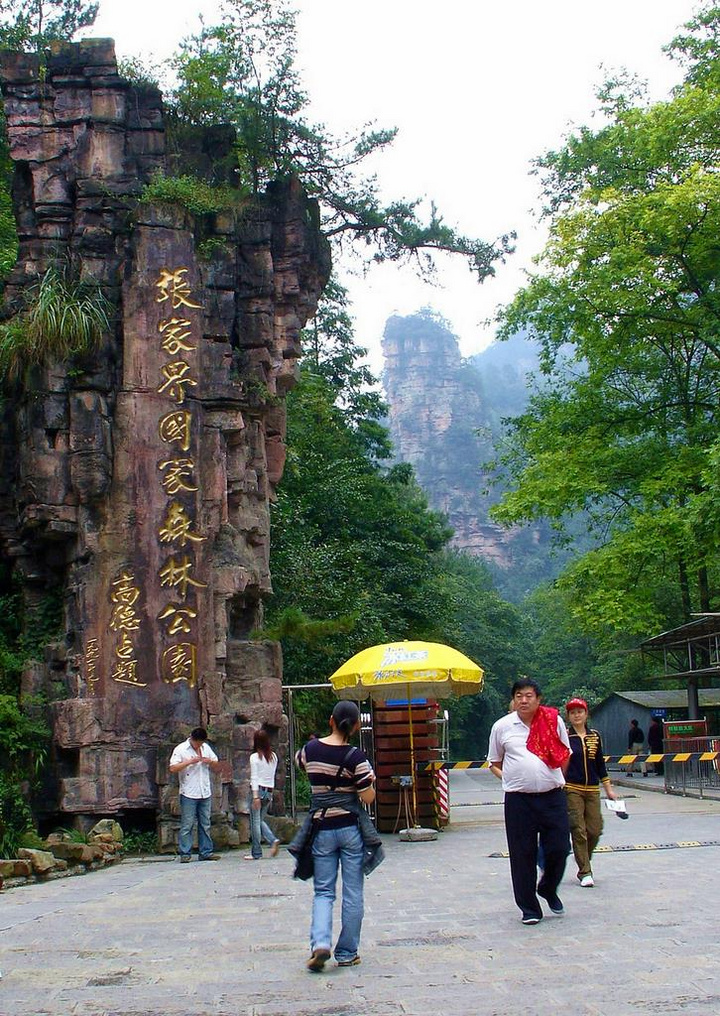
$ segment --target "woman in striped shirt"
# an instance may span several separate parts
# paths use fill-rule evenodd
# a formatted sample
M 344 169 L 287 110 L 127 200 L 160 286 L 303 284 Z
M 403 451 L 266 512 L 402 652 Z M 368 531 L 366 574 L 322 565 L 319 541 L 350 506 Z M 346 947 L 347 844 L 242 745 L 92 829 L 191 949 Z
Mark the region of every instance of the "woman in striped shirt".
M 338 966 L 354 966 L 360 962 L 358 952 L 363 916 L 363 841 L 358 825 L 360 802 L 370 804 L 375 798 L 373 770 L 364 752 L 349 745 L 349 738 L 359 729 L 359 709 L 353 701 L 339 701 L 330 718 L 330 735 L 312 739 L 298 752 L 297 763 L 307 773 L 312 790 L 314 883 L 314 895 L 310 939 L 311 955 L 306 967 L 313 972 L 320 972 L 332 953 L 332 918 L 338 871 L 342 865 L 342 926 L 334 951 Z

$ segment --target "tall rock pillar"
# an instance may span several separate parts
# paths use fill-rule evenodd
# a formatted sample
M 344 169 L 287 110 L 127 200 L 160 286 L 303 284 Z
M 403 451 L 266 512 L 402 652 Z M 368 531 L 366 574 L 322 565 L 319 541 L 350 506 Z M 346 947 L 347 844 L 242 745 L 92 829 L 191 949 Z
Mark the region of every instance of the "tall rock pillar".
M 263 725 L 271 732 L 283 759 L 288 737 L 282 708 L 280 646 L 250 639 L 262 621 L 262 601 L 270 592 L 269 503 L 283 468 L 285 415 L 282 397 L 295 381 L 300 329 L 311 315 L 329 274 L 329 251 L 319 231 L 317 210 L 294 179 L 279 182 L 262 195 L 199 220 L 175 204 L 150 205 L 137 200 L 154 173 L 167 167 L 161 95 L 153 88 L 135 88 L 119 77 L 110 40 L 61 45 L 51 55 L 43 77 L 34 56 L 3 54 L 0 74 L 16 180 L 14 190 L 20 251 L 5 292 L 5 315 L 20 314 L 49 267 L 97 284 L 115 310 L 114 324 L 96 352 L 71 362 L 45 361 L 7 394 L 0 438 L 0 541 L 30 612 L 52 593 L 61 601 L 63 635 L 25 675 L 25 691 L 44 693 L 52 702 L 53 747 L 52 770 L 39 805 L 48 817 L 156 813 L 164 847 L 173 844 L 177 823 L 176 784 L 167 775 L 168 752 L 194 725 L 205 725 L 225 766 L 213 807 L 216 842 L 235 843 L 247 812 L 248 762 L 254 730 Z M 212 171 L 231 164 L 232 139 L 215 134 L 208 164 Z

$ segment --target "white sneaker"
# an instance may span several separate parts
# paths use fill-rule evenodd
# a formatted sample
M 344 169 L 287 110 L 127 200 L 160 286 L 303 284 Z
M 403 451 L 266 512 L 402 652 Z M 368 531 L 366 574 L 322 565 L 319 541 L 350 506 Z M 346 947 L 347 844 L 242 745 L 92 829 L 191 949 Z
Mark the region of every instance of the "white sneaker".
M 582 877 L 580 881 L 580 887 L 594 887 L 595 884 L 592 875 L 589 874 Z

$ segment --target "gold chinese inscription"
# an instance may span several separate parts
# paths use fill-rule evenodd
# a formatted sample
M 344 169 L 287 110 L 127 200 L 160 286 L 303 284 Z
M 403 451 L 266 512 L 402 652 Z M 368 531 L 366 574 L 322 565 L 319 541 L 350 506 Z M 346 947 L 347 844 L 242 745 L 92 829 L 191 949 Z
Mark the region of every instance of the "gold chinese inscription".
M 160 268 L 155 284 L 157 302 L 173 309 L 157 326 L 160 348 L 168 357 L 161 365 L 157 393 L 167 397 L 181 408 L 197 386 L 197 360 L 192 355 L 198 348 L 193 333 L 196 317 L 184 308 L 198 310 L 202 307 L 194 298 L 187 276 L 189 268 Z M 182 493 L 195 493 L 200 489 L 195 482 L 195 460 L 181 455 L 190 450 L 192 417 L 187 410 L 179 408 L 160 417 L 158 428 L 160 440 L 175 447 L 173 455 L 158 461 L 158 468 L 162 486 L 168 498 L 157 532 L 158 542 L 189 550 L 207 539 L 197 531 L 194 513 L 197 507 L 181 503 L 175 498 Z M 196 566 L 192 555 L 176 553 L 165 560 L 157 575 L 161 587 L 172 591 L 175 601 L 163 606 L 157 616 L 168 637 L 185 636 L 192 638 L 198 614 L 195 604 L 186 602 L 194 589 L 208 587 L 192 575 Z M 197 643 L 189 641 L 169 646 L 161 656 L 161 678 L 165 683 L 173 684 L 183 681 L 193 688 L 196 683 Z
M 192 520 L 182 505 L 174 501 L 168 505 L 165 518 L 159 532 L 160 541 L 164 543 L 178 542 L 183 547 L 189 542 L 201 542 L 207 539 L 192 531 Z
M 86 644 L 85 659 L 86 680 L 91 692 L 98 680 L 97 671 L 97 663 L 100 655 L 99 646 L 99 642 L 97 638 L 89 638 Z
M 189 458 L 167 459 L 159 462 L 158 467 L 164 474 L 161 482 L 167 494 L 173 496 L 182 491 L 193 492 L 198 491 L 198 487 L 192 484 L 192 473 L 194 469 L 194 461 Z
M 186 555 L 178 559 L 173 556 L 168 559 L 160 572 L 161 585 L 180 590 L 183 600 L 187 595 L 187 589 L 189 585 L 201 588 L 206 588 L 207 584 L 193 579 L 190 574 L 193 568 L 193 563 Z
M 140 589 L 134 584 L 135 580 L 131 571 L 125 569 L 121 571 L 112 583 L 110 597 L 113 607 L 109 623 L 110 630 L 121 633 L 114 651 L 116 660 L 110 676 L 116 682 L 145 688 L 147 683 L 141 681 L 137 673 L 138 664 L 135 647 L 129 633 L 137 631 L 140 625 L 140 617 L 136 610 L 136 605 L 140 595 Z
M 180 632 L 184 634 L 189 634 L 192 628 L 191 621 L 197 618 L 197 611 L 189 606 L 176 606 L 169 604 L 165 608 L 158 616 L 158 620 L 165 621 L 172 618 L 167 629 L 169 635 L 174 635 Z
M 169 444 L 178 444 L 182 451 L 188 452 L 191 438 L 190 427 L 192 418 L 190 412 L 182 410 L 165 414 L 159 421 L 159 435 L 162 441 Z
M 179 406 L 185 402 L 185 385 L 196 387 L 198 383 L 194 378 L 186 376 L 191 369 L 191 365 L 181 359 L 164 364 L 161 371 L 165 380 L 157 389 L 158 394 L 167 393 Z
M 189 687 L 195 687 L 197 675 L 196 668 L 196 646 L 192 643 L 180 643 L 166 649 L 162 656 L 162 679 L 165 683 L 172 684 L 182 681 L 186 681 Z
M 158 330 L 163 337 L 161 343 L 162 350 L 172 356 L 176 356 L 181 352 L 195 351 L 198 347 L 188 341 L 192 336 L 191 327 L 192 323 L 190 319 L 182 317 L 173 317 L 159 321 Z
M 112 631 L 134 631 L 139 628 L 140 620 L 139 616 L 135 610 L 135 605 L 140 595 L 140 590 L 133 585 L 134 577 L 130 572 L 124 571 L 113 581 L 110 597 L 113 607 L 109 624 Z
M 191 301 L 191 286 L 185 277 L 189 270 L 184 267 L 171 269 L 161 268 L 159 278 L 155 284 L 158 291 L 156 302 L 161 303 L 169 300 L 173 311 L 183 306 L 200 310 L 202 305 Z

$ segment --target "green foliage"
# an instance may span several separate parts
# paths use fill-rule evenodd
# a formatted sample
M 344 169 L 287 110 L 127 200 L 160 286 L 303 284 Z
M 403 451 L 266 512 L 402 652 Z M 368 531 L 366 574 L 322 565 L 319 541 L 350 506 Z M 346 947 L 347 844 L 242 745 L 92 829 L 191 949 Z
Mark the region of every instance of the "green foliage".
M 232 249 L 227 242 L 217 237 L 211 237 L 199 242 L 196 247 L 197 254 L 200 259 L 206 261 L 212 261 L 216 256 L 231 254 L 233 253 Z
M 32 828 L 32 815 L 29 801 L 33 786 L 47 758 L 50 736 L 43 702 L 27 699 L 21 700 L 20 679 L 22 670 L 28 660 L 43 650 L 48 641 L 59 633 L 61 605 L 57 590 L 51 590 L 41 599 L 32 612 L 24 610 L 18 591 L 10 588 L 0 595 L 0 727 L 3 751 L 0 755 L 0 856 L 14 856 L 23 834 Z
M 408 464 L 384 468 L 389 439 L 377 420 L 384 407 L 362 360 L 365 351 L 355 345 L 345 293 L 333 285 L 327 304 L 304 343 L 309 349 L 299 384 L 288 397 L 288 455 L 285 473 L 272 511 L 271 556 L 275 596 L 268 606 L 265 633 L 282 641 L 285 679 L 290 684 L 322 683 L 345 659 L 369 645 L 406 638 L 451 643 L 486 668 L 485 694 L 450 702 L 453 753 L 458 757 L 475 757 L 485 751 L 490 724 L 505 709 L 509 688 L 525 658 L 520 612 L 497 595 L 487 568 L 477 560 L 444 550 L 451 532 L 442 517 L 430 510 Z M 314 731 L 324 734 L 335 699 L 333 692 L 296 691 L 292 699 L 301 741 Z M 378 427 L 377 440 L 368 441 L 368 423 Z
M 481 758 L 485 756 L 491 724 L 506 711 L 510 687 L 520 671 L 527 671 L 526 659 L 528 646 L 520 610 L 500 597 L 496 591 L 489 570 L 480 560 L 458 552 L 445 552 L 440 556 L 439 579 L 436 590 L 436 608 L 442 628 L 442 641 L 451 644 L 482 665 L 485 671 L 485 683 L 482 695 L 450 699 L 444 704 L 450 715 L 450 739 L 451 757 L 455 759 Z
M 126 58 L 118 58 L 118 72 L 121 77 L 140 88 L 160 88 L 164 70 L 161 66 L 138 57 L 133 56 Z
M 178 205 L 199 216 L 226 211 L 238 211 L 245 201 L 242 192 L 228 185 L 214 185 L 192 175 L 168 176 L 158 172 L 142 191 L 140 201 L 144 203 L 166 203 Z M 207 240 L 204 250 L 209 252 L 211 241 Z M 224 241 L 215 239 L 215 243 L 219 245 Z
M 296 768 L 295 778 L 296 800 L 297 805 L 300 810 L 309 808 L 311 801 L 312 794 L 310 782 L 306 773 L 302 770 Z M 286 784 L 286 789 L 289 794 L 290 786 L 289 780 Z M 288 797 L 286 805 L 289 809 L 291 803 Z
M 386 448 L 387 436 L 379 431 L 377 441 L 369 441 L 364 411 L 382 406 L 371 390 L 362 392 L 361 350 L 354 346 L 351 328 L 343 313 L 325 315 L 311 337 L 313 353 L 288 401 L 288 455 L 285 473 L 272 512 L 272 549 L 274 597 L 267 613 L 267 629 L 282 636 L 286 678 L 292 683 L 314 683 L 324 680 L 341 662 L 363 646 L 403 637 L 428 637 L 439 634 L 435 619 L 433 586 L 438 552 L 450 536 L 444 521 L 430 510 L 408 467 L 383 470 L 373 456 L 378 447 Z M 330 330 L 330 322 L 341 322 L 338 331 L 321 332 L 322 322 Z M 318 721 L 324 731 L 329 710 Z
M 4 48 L 29 50 L 39 52 L 54 41 L 72 39 L 76 32 L 93 24 L 99 7 L 99 3 L 89 3 L 84 0 L 0 0 L 0 43 Z
M 111 327 L 113 308 L 97 285 L 73 279 L 67 271 L 52 265 L 36 285 L 30 287 L 26 295 L 26 309 L 0 326 L 0 376 L 12 382 L 31 368 L 51 360 L 66 360 L 86 353 L 99 344 L 103 336 Z
M 87 834 L 82 832 L 81 830 L 75 829 L 59 828 L 57 832 L 61 833 L 66 840 L 73 843 L 86 844 L 88 840 Z
M 608 82 L 600 95 L 607 126 L 576 131 L 561 150 L 541 159 L 551 236 L 539 262 L 541 270 L 504 313 L 505 335 L 524 327 L 540 339 L 547 384 L 515 422 L 502 464 L 515 485 L 493 514 L 505 524 L 545 517 L 559 525 L 570 514 L 583 510 L 597 545 L 566 571 L 560 583 L 568 593 L 572 617 L 597 638 L 606 639 L 614 632 L 637 635 L 687 620 L 693 610 L 712 610 L 718 588 L 712 585 L 720 542 L 720 508 L 710 476 L 720 412 L 720 344 L 717 339 L 720 271 L 717 237 L 720 226 L 720 188 L 715 171 L 720 155 L 720 92 L 713 74 L 695 74 L 667 101 L 648 105 L 623 81 Z M 720 8 L 711 8 L 693 28 L 710 46 L 720 23 Z
M 172 64 L 177 86 L 166 98 L 176 125 L 232 124 L 237 132 L 238 165 L 241 182 L 255 194 L 274 177 L 295 174 L 320 204 L 325 234 L 341 243 L 344 237 L 360 238 L 373 261 L 412 261 L 423 270 L 431 270 L 436 252 L 455 253 L 465 257 L 480 280 L 493 273 L 493 263 L 512 249 L 507 236 L 492 244 L 463 236 L 447 225 L 432 204 L 428 221 L 420 221 L 420 200 L 396 200 L 384 205 L 376 179 L 358 174 L 358 166 L 369 156 L 391 144 L 397 131 L 368 127 L 346 138 L 334 139 L 323 126 L 309 122 L 304 113 L 308 101 L 296 67 L 296 16 L 286 0 L 222 0 L 219 6 L 220 24 L 204 27 L 200 33 L 184 41 Z
M 44 722 L 27 709 L 22 709 L 15 696 L 3 693 L 0 697 L 0 728 L 2 732 L 4 764 L 11 768 L 25 756 L 32 753 L 36 756 L 42 756 L 46 750 L 48 730 Z
M 0 856 L 11 857 L 16 855 L 18 847 L 23 845 L 23 837 L 32 830 L 33 819 L 28 798 L 28 778 L 32 778 L 44 759 L 47 748 L 49 732 L 43 721 L 21 709 L 16 696 L 2 693 L 0 697 L 0 728 L 2 732 L 3 750 L 0 760 Z
M 149 831 L 142 831 L 131 829 L 123 833 L 123 849 L 125 853 L 143 855 L 154 854 L 158 854 L 158 841 L 156 833 Z
M 368 350 L 356 344 L 350 302 L 347 290 L 332 276 L 320 299 L 317 312 L 313 320 L 302 333 L 304 360 L 307 370 L 325 381 L 334 395 L 334 407 L 352 432 L 366 454 L 372 459 L 381 461 L 390 458 L 389 436 L 386 429 L 380 422 L 386 414 L 387 408 L 377 387 L 377 382 L 364 360 Z
M 34 828 L 29 828 L 19 836 L 19 846 L 28 849 L 42 850 L 47 848 L 47 843 L 38 833 Z

